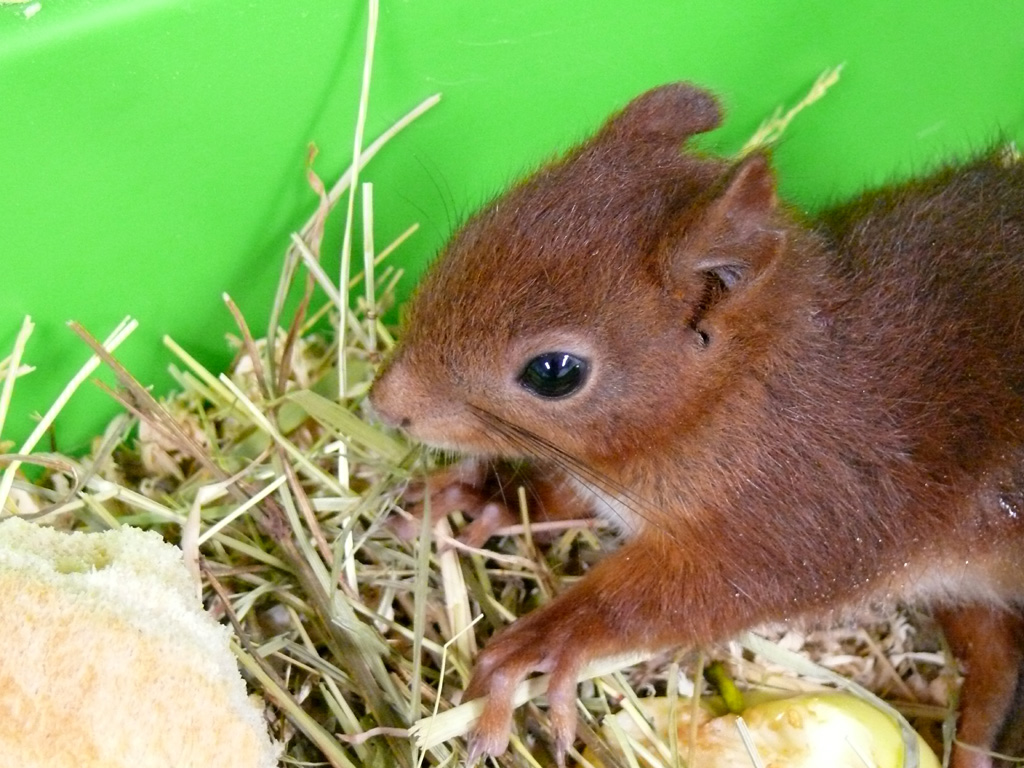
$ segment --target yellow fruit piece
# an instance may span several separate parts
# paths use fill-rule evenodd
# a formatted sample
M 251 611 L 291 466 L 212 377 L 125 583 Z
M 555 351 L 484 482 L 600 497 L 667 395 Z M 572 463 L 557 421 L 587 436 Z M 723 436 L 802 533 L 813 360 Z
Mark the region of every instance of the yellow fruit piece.
M 841 693 L 813 693 L 778 698 L 746 697 L 755 701 L 740 714 L 716 714 L 712 702 L 702 701 L 697 711 L 698 720 L 689 768 L 822 768 L 902 768 L 904 764 L 900 727 L 888 715 L 853 695 Z M 603 731 L 610 744 L 618 744 L 616 731 L 627 736 L 650 754 L 658 755 L 659 749 L 643 736 L 640 728 L 624 710 L 614 716 L 614 724 L 606 722 Z M 641 700 L 643 713 L 664 745 L 668 744 L 669 702 L 665 697 Z M 680 699 L 676 705 L 676 726 L 680 756 L 685 760 L 690 754 L 691 716 L 694 710 L 690 700 Z M 940 763 L 928 746 L 918 736 L 919 768 L 939 768 Z M 750 746 L 745 745 L 740 732 L 743 725 L 750 736 Z M 600 761 L 585 753 L 594 766 L 601 766 Z M 640 764 L 653 765 L 639 753 Z

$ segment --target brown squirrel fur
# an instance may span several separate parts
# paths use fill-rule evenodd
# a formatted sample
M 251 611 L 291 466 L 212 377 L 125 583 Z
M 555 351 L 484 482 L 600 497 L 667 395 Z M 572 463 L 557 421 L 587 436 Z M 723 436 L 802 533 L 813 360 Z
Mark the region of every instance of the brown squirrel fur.
M 1021 655 L 1019 606 L 1024 584 L 1024 166 L 992 156 L 859 197 L 808 221 L 778 201 L 769 159 L 759 152 L 735 162 L 680 149 L 687 137 L 718 126 L 720 112 L 712 96 L 688 84 L 672 84 L 642 94 L 584 144 L 518 185 L 467 222 L 426 276 L 409 308 L 400 345 L 372 388 L 371 401 L 381 417 L 426 443 L 485 458 L 529 458 L 543 477 L 545 497 L 610 518 L 625 541 L 566 593 L 502 631 L 481 654 L 466 697 L 488 696 L 470 754 L 499 753 L 506 747 L 515 685 L 534 670 L 553 673 L 548 699 L 557 750 L 572 742 L 576 674 L 596 656 L 719 640 L 761 622 L 821 616 L 867 601 L 902 600 L 934 607 L 967 669 L 958 740 L 990 749 L 1010 706 Z M 582 384 L 565 396 L 545 397 L 524 385 L 525 367 L 540 354 L 557 350 L 584 361 Z M 956 768 L 991 766 L 990 758 L 959 747 L 953 756 Z

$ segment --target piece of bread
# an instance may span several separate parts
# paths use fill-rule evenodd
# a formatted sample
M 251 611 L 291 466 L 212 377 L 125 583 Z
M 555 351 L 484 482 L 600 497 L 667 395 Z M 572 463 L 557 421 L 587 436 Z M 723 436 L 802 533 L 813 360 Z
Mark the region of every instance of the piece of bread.
M 127 527 L 104 533 L 65 533 L 14 518 L 0 525 L 0 767 L 38 768 L 275 768 L 278 755 L 258 706 L 249 699 L 228 644 L 229 631 L 205 613 L 177 548 L 164 542 L 157 534 Z

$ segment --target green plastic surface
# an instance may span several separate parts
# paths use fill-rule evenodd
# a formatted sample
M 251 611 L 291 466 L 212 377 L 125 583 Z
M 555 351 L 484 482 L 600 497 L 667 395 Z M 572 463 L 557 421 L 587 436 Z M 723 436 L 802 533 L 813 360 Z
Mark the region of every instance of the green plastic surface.
M 304 176 L 308 144 L 319 146 L 316 169 L 329 182 L 350 162 L 367 18 L 366 3 L 311 0 L 281 3 L 222 0 L 42 0 L 36 6 L 0 4 L 0 359 L 7 354 L 25 313 L 38 324 L 25 358 L 39 370 L 19 381 L 3 438 L 20 441 L 32 427 L 30 412 L 45 410 L 88 353 L 64 323 L 73 317 L 102 337 L 127 313 L 142 323 L 119 354 L 141 381 L 166 389 L 170 357 L 159 341 L 167 333 L 214 370 L 228 364 L 224 334 L 234 328 L 220 297 L 225 290 L 238 302 L 258 335 L 263 334 L 287 236 L 316 206 Z M 664 0 L 660 2 L 512 0 L 383 1 L 366 133 L 368 142 L 427 95 L 441 91 L 444 100 L 385 149 L 363 173 L 375 186 L 375 240 L 382 245 L 417 220 L 422 228 L 396 257 L 415 276 L 463 216 L 515 178 L 580 138 L 633 95 L 658 83 L 687 78 L 718 90 L 730 112 L 727 125 L 709 140 L 724 151 L 735 150 L 777 103 L 794 104 L 823 69 L 845 62 L 842 80 L 824 100 L 796 119 L 776 153 L 784 196 L 809 208 L 1003 139 L 1024 139 L 1024 8 L 1018 0 L 897 2 L 868 0 L 829 3 L 789 0 Z M 80 450 L 117 409 L 107 396 L 88 383 L 57 422 L 54 444 L 62 450 Z M 334 217 L 326 265 L 334 270 L 341 217 Z

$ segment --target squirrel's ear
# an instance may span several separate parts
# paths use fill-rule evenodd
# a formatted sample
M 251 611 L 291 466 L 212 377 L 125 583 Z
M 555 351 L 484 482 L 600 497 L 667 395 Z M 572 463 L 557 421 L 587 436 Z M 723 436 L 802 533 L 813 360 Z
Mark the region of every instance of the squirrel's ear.
M 678 82 L 657 87 L 636 97 L 619 113 L 608 122 L 602 132 L 605 138 L 635 140 L 639 138 L 657 144 L 679 145 L 687 138 L 695 134 L 710 131 L 721 123 L 721 111 L 714 97 L 708 92 L 689 83 Z
M 723 190 L 709 202 L 704 210 L 681 231 L 674 231 L 666 243 L 664 268 L 668 283 L 678 290 L 684 290 L 712 276 L 720 283 L 720 294 L 739 289 L 773 260 L 784 247 L 786 235 L 774 217 L 778 206 L 774 175 L 766 155 L 755 153 L 742 160 L 727 179 Z

